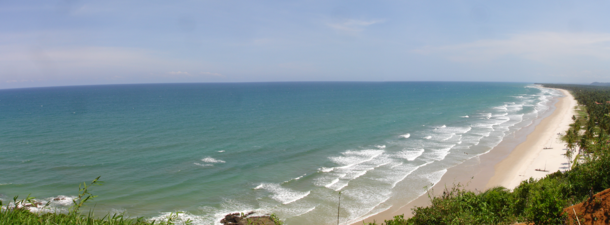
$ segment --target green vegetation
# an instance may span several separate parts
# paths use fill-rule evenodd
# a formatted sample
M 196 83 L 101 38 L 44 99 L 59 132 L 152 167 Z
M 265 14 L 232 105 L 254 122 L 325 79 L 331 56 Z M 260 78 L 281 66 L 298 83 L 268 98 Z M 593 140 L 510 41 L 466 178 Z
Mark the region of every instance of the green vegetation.
M 271 214 L 270 217 L 270 218 L 275 224 L 276 225 L 283 225 L 283 223 L 275 214 Z
M 79 185 L 79 194 L 77 198 L 73 200 L 73 204 L 68 213 L 64 214 L 59 212 L 49 213 L 36 213 L 32 212 L 27 208 L 40 206 L 41 202 L 35 202 L 35 198 L 28 195 L 25 199 L 18 200 L 18 196 L 14 197 L 13 202 L 5 205 L 0 200 L 0 224 L 71 224 L 104 225 L 137 225 L 160 224 L 173 224 L 177 217 L 177 213 L 169 216 L 166 221 L 157 222 L 155 221 L 148 221 L 141 217 L 137 218 L 126 218 L 121 214 L 107 215 L 100 218 L 96 217 L 92 211 L 85 215 L 80 213 L 81 207 L 88 201 L 92 200 L 97 197 L 89 192 L 91 187 L 102 184 L 97 176 L 89 185 L 85 183 Z M 50 201 L 42 207 L 43 209 L 49 206 Z M 190 223 L 190 220 L 185 223 Z
M 579 85 L 557 85 L 546 84 L 543 86 L 569 90 L 579 103 L 579 117 L 573 117 L 574 122 L 563 137 L 567 144 L 566 156 L 577 154 L 575 162 L 570 171 L 564 172 L 557 171 L 539 180 L 531 179 L 523 182 L 511 192 L 503 187 L 496 187 L 481 193 L 465 190 L 460 184 L 456 185 L 449 190 L 445 190 L 441 196 L 428 195 L 432 204 L 427 207 L 417 207 L 413 209 L 414 217 L 405 219 L 403 215 L 397 216 L 392 220 L 387 220 L 381 224 L 390 225 L 421 224 L 512 224 L 516 222 L 532 222 L 536 224 L 562 224 L 565 219 L 562 215 L 563 208 L 587 199 L 592 194 L 610 188 L 610 101 L 610 87 Z M 377 223 L 368 223 L 372 225 Z

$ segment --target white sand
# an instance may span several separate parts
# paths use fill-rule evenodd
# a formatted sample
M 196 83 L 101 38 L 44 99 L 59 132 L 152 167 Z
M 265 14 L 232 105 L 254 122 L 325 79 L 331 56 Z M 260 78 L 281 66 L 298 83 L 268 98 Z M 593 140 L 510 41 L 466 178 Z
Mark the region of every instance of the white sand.
M 568 160 L 565 155 L 566 151 L 566 144 L 560 138 L 568 129 L 570 124 L 573 122 L 572 117 L 575 113 L 575 106 L 577 106 L 577 102 L 569 92 L 565 90 L 560 90 L 566 96 L 561 98 L 556 104 L 556 109 L 550 116 L 544 119 L 526 139 L 523 143 L 519 144 L 509 156 L 495 166 L 496 172 L 487 185 L 488 188 L 496 186 L 503 186 L 512 190 L 521 183 L 521 181 L 531 178 L 539 179 L 545 177 L 547 174 L 558 171 L 565 171 L 569 169 Z M 547 171 L 537 171 L 537 169 L 542 170 Z

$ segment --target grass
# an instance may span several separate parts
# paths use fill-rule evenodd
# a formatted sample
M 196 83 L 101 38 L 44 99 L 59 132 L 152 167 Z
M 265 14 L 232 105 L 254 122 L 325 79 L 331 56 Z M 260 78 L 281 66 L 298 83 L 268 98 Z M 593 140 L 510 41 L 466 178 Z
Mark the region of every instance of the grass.
M 123 214 L 108 214 L 102 217 L 96 217 L 92 210 L 85 214 L 81 214 L 80 209 L 87 202 L 92 200 L 97 197 L 89 192 L 90 188 L 102 184 L 97 176 L 88 186 L 87 183 L 79 184 L 79 196 L 73 200 L 73 204 L 70 208 L 69 212 L 65 214 L 60 212 L 34 213 L 29 210 L 30 207 L 35 207 L 49 210 L 48 209 L 50 201 L 45 205 L 40 208 L 40 203 L 35 201 L 34 198 L 28 195 L 25 199 L 18 199 L 18 196 L 14 197 L 13 201 L 5 205 L 0 200 L 0 224 L 24 224 L 41 225 L 62 224 L 93 225 L 146 225 L 159 224 L 164 225 L 173 224 L 177 219 L 177 214 L 172 214 L 162 221 L 149 221 L 141 217 L 135 218 L 125 218 Z M 191 221 L 186 221 L 185 224 L 190 224 Z
M 583 201 L 588 198 L 590 191 L 597 192 L 610 188 L 610 157 L 604 155 L 596 160 L 580 165 L 571 171 L 563 172 L 556 172 L 538 180 L 531 179 L 524 181 L 517 187 L 512 192 L 502 187 L 493 188 L 483 192 L 475 192 L 466 190 L 459 184 L 444 192 L 442 196 L 433 196 L 429 194 L 431 205 L 426 207 L 417 207 L 413 209 L 414 216 L 405 220 L 403 215 L 397 216 L 392 220 L 387 220 L 380 224 L 391 225 L 422 224 L 513 224 L 517 222 L 532 222 L 538 225 L 543 224 L 562 224 L 565 219 L 562 213 L 564 207 Z M 374 225 L 378 223 L 368 223 Z
M 5 209 L 0 212 L 0 224 L 45 224 L 43 225 L 52 224 L 69 224 L 108 225 L 118 225 L 155 224 L 154 220 L 152 223 L 141 218 L 132 219 L 125 218 L 121 215 L 106 216 L 102 218 L 97 218 L 92 214 L 83 215 L 70 213 L 71 214 L 52 213 L 38 214 L 31 212 L 27 209 L 19 208 L 21 209 Z M 170 224 L 165 222 L 155 223 L 157 224 Z

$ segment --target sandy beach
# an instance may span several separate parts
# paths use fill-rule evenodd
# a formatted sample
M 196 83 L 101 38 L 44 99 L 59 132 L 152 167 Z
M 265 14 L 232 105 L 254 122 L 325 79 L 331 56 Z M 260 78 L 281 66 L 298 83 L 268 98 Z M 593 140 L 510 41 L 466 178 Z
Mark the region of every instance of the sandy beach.
M 431 188 L 437 193 L 441 193 L 444 188 L 459 184 L 466 185 L 466 189 L 478 191 L 497 186 L 503 186 L 513 190 L 521 181 L 531 178 L 538 179 L 558 170 L 564 171 L 569 169 L 568 160 L 565 156 L 565 145 L 558 134 L 565 134 L 572 122 L 572 117 L 575 113 L 576 101 L 568 91 L 560 90 L 564 96 L 558 98 L 554 104 L 555 109 L 542 116 L 531 125 L 518 131 L 513 135 L 507 137 L 497 146 L 488 153 L 469 160 L 448 170 L 439 183 Z M 382 222 L 393 218 L 393 216 L 403 214 L 407 217 L 412 216 L 412 208 L 419 206 L 426 206 L 431 202 L 425 194 L 403 206 L 394 206 L 383 212 L 364 219 L 364 222 Z M 362 220 L 351 224 L 362 224 Z
M 560 90 L 566 97 L 561 98 L 555 106 L 557 107 L 554 113 L 550 116 L 544 119 L 527 138 L 526 141 L 518 145 L 512 153 L 504 160 L 495 166 L 495 174 L 488 183 L 486 187 L 503 186 L 512 189 L 517 186 L 522 181 L 531 178 L 539 179 L 550 173 L 560 170 L 565 171 L 569 169 L 569 162 L 565 155 L 566 151 L 566 147 L 564 142 L 560 138 L 568 129 L 570 124 L 573 122 L 571 118 L 575 115 L 575 106 L 577 106 L 577 102 L 569 92 L 564 90 Z

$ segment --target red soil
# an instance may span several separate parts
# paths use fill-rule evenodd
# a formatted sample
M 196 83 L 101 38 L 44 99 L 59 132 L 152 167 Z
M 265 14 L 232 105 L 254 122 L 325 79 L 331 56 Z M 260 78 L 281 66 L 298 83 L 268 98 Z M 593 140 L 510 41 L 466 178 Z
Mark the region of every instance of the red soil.
M 578 225 L 580 221 L 581 225 L 589 224 L 594 225 L 610 224 L 610 188 L 596 194 L 591 198 L 583 202 L 573 206 L 568 207 L 564 209 L 564 213 L 567 213 L 568 217 L 567 224 L 574 225 Z M 574 216 L 574 212 L 576 212 L 576 217 Z

